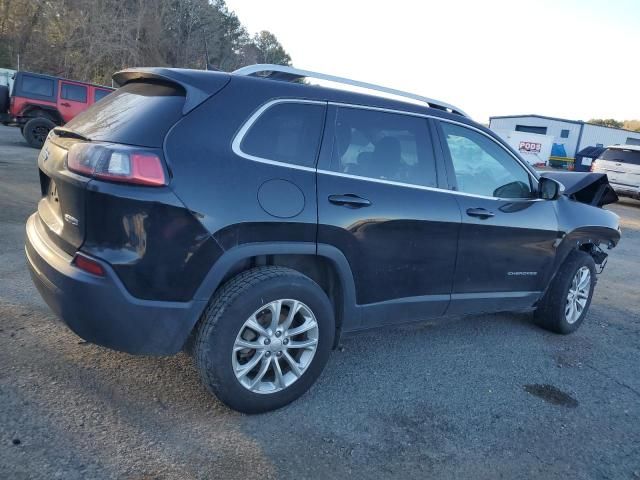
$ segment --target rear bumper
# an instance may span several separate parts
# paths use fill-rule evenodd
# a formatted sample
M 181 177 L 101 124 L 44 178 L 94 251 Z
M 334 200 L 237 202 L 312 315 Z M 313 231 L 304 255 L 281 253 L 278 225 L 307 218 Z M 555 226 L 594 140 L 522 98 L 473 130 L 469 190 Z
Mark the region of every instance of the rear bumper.
M 205 306 L 207 301 L 169 302 L 136 299 L 129 294 L 109 265 L 101 261 L 106 277 L 98 277 L 82 271 L 71 264 L 72 257 L 51 243 L 38 228 L 44 228 L 40 223 L 36 213 L 27 220 L 25 251 L 32 279 L 42 297 L 53 311 L 69 328 L 86 341 L 116 350 L 136 354 L 165 355 L 177 353 L 182 348 Z

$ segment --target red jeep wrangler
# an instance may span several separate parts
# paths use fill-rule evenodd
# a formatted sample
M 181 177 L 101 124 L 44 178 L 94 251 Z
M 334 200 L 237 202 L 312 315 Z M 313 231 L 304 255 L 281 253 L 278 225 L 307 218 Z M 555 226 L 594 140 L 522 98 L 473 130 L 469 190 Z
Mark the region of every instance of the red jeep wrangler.
M 91 105 L 112 92 L 112 88 L 27 72 L 16 72 L 12 89 L 12 93 L 7 86 L 0 86 L 0 123 L 20 127 L 24 138 L 30 146 L 38 149 L 42 147 L 50 130 L 56 126 L 63 125 Z

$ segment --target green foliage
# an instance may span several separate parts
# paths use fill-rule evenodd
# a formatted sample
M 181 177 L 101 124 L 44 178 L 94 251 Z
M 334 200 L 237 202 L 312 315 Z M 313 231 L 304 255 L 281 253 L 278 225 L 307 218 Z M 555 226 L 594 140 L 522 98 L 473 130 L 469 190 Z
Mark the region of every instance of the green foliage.
M 629 130 L 634 131 L 640 132 L 640 120 L 630 120 L 618 121 L 614 119 L 591 119 L 586 123 L 597 125 L 616 128 L 621 128 Z
M 205 69 L 207 65 L 227 71 L 249 64 L 260 62 L 290 64 L 291 59 L 274 35 L 269 32 L 262 32 L 251 38 L 237 16 L 229 10 L 222 0 L 0 0 L 0 66 L 15 68 L 20 54 L 20 69 L 52 74 L 109 85 L 112 73 L 120 69 L 139 66 L 162 66 Z
M 624 123 L 623 128 L 633 131 L 640 132 L 640 120 L 625 120 Z
M 623 128 L 623 122 L 618 121 L 614 119 L 592 119 L 587 122 L 588 123 L 603 126 L 617 128 Z
M 260 33 L 256 34 L 253 40 L 257 53 L 256 63 L 290 65 L 291 59 L 277 39 L 275 35 L 267 31 L 261 31 Z

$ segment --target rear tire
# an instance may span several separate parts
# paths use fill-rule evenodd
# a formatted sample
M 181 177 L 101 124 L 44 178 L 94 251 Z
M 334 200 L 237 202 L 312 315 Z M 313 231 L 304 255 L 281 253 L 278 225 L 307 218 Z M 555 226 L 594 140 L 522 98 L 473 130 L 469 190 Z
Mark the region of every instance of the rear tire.
M 569 334 L 578 329 L 584 320 L 589 308 L 596 282 L 596 274 L 595 263 L 592 257 L 584 252 L 575 249 L 567 258 L 556 275 L 534 314 L 534 320 L 539 326 L 550 331 L 561 334 Z
M 22 129 L 22 133 L 29 146 L 33 148 L 41 149 L 45 142 L 49 131 L 57 125 L 47 118 L 41 117 L 36 117 L 28 121 Z
M 311 279 L 294 270 L 282 267 L 268 266 L 251 269 L 241 273 L 226 283 L 214 296 L 203 314 L 197 327 L 194 349 L 194 359 L 202 381 L 207 388 L 230 408 L 246 413 L 260 413 L 283 407 L 306 392 L 322 372 L 331 350 L 335 331 L 335 324 L 332 305 L 323 290 Z

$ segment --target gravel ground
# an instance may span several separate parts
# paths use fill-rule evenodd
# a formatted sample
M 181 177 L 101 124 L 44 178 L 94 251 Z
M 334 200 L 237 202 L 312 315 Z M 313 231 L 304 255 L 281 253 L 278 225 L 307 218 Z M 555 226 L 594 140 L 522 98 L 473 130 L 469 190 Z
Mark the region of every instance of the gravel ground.
M 85 343 L 56 321 L 32 287 L 23 258 L 23 224 L 39 199 L 35 151 L 26 147 L 17 129 L 0 127 L 0 422 L 0 479 L 70 479 L 341 478 L 603 478 L 640 479 L 640 278 L 640 203 L 628 201 L 610 207 L 622 218 L 623 238 L 600 279 L 587 321 L 573 336 L 557 336 L 534 327 L 527 315 L 502 314 L 459 318 L 364 334 L 344 340 L 342 347 L 333 353 L 323 375 L 309 393 L 288 407 L 259 417 L 233 413 L 205 392 L 187 355 L 160 358 L 128 356 Z

